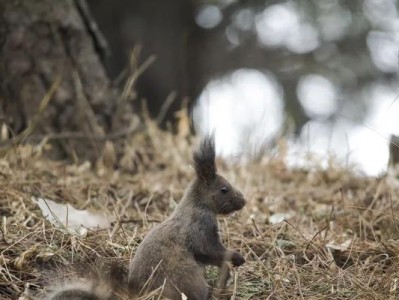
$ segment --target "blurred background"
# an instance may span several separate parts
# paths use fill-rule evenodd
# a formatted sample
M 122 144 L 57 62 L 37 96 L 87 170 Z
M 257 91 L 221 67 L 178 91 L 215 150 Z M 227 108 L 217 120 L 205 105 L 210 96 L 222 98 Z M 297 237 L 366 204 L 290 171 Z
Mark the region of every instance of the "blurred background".
M 199 134 L 215 131 L 217 151 L 224 156 L 251 159 L 260 158 L 263 153 L 278 155 L 284 147 L 288 164 L 301 166 L 309 163 L 309 153 L 317 164 L 326 165 L 332 160 L 344 166 L 355 166 L 362 174 L 377 175 L 385 172 L 390 157 L 399 161 L 399 139 L 391 138 L 399 133 L 398 47 L 399 35 L 398 3 L 393 0 L 299 0 L 295 1 L 235 0 L 71 0 L 13 1 L 0 0 L 0 113 L 0 144 L 7 144 L 11 135 L 14 144 L 23 141 L 51 141 L 59 158 L 67 157 L 76 161 L 99 156 L 107 141 L 114 143 L 117 150 L 126 146 L 128 135 L 138 131 L 149 114 L 161 127 L 189 136 L 193 128 Z M 195 126 L 188 125 L 187 111 Z
M 399 22 L 397 0 L 354 0 L 348 1 L 330 0 L 298 1 L 230 0 L 198 1 L 176 0 L 121 0 L 117 1 L 89 0 L 90 9 L 108 43 L 109 55 L 104 56 L 108 73 L 113 79 L 118 78 L 128 63 L 130 49 L 138 45 L 142 46 L 141 56 L 143 60 L 154 54 L 156 60 L 139 79 L 137 87 L 139 96 L 147 100 L 150 113 L 156 117 L 166 99 L 171 99 L 164 120 L 172 120 L 176 112 L 186 100 L 192 110 L 195 127 L 201 133 L 215 130 L 218 151 L 224 155 L 237 156 L 245 153 L 252 155 L 274 146 L 279 137 L 286 136 L 289 145 L 288 161 L 293 164 L 302 164 L 305 154 L 313 153 L 326 165 L 330 156 L 347 165 L 357 164 L 359 170 L 369 175 L 378 175 L 386 169 L 389 158 L 389 143 L 391 134 L 399 134 L 399 93 L 397 76 L 398 62 Z

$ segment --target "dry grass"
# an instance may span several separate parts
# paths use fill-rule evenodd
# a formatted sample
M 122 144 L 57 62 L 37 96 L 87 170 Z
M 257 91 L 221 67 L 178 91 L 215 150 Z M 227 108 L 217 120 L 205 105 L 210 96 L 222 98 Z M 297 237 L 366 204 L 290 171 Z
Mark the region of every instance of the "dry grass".
M 124 142 L 122 153 L 116 153 L 114 145 L 109 143 L 104 148 L 103 158 L 92 166 L 87 163 L 76 165 L 47 160 L 44 146 L 19 146 L 9 150 L 6 156 L 0 160 L 0 210 L 1 220 L 0 243 L 0 299 L 17 299 L 23 292 L 35 295 L 56 282 L 63 282 L 70 277 L 96 277 L 95 273 L 105 274 L 114 261 L 125 267 L 137 246 L 150 228 L 170 214 L 194 174 L 190 165 L 192 142 L 188 139 L 161 132 L 150 125 L 144 133 L 136 134 Z M 327 170 L 288 170 L 279 156 L 243 166 L 221 164 L 220 172 L 243 191 L 249 202 L 239 217 L 219 220 L 224 240 L 230 248 L 239 250 L 246 257 L 247 263 L 235 270 L 228 287 L 233 299 L 397 299 L 399 295 L 398 285 L 399 271 L 399 189 L 394 176 L 377 179 L 358 178 L 349 171 L 331 167 Z M 90 232 L 84 237 L 77 237 L 44 221 L 38 208 L 31 200 L 32 195 L 70 203 L 77 208 L 102 210 L 116 216 L 118 221 L 108 230 Z M 272 225 L 268 218 L 276 213 L 287 213 L 291 216 L 285 221 Z M 216 282 L 217 272 L 208 268 L 207 274 L 211 283 Z

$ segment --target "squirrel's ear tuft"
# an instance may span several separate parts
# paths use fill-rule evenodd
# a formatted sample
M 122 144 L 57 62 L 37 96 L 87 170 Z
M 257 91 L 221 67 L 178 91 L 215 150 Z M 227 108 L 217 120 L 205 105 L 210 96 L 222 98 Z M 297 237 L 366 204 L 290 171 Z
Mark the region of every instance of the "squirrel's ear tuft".
M 198 178 L 207 182 L 208 182 L 214 179 L 216 174 L 215 153 L 215 147 L 214 134 L 207 136 L 202 140 L 200 145 L 198 149 L 194 153 L 193 157 L 194 163 L 194 167 Z

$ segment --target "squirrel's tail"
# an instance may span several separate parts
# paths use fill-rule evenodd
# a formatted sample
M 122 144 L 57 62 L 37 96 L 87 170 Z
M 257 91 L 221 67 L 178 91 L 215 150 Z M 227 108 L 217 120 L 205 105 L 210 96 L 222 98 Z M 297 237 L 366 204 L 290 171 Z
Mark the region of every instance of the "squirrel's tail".
M 111 300 L 115 299 L 112 291 L 108 285 L 92 282 L 74 282 L 76 283 L 71 283 L 58 287 L 44 298 L 46 300 Z
M 124 299 L 128 294 L 126 279 L 127 271 L 123 265 L 119 263 L 108 263 L 95 266 L 82 264 L 78 267 L 83 268 L 74 279 L 62 282 L 49 284 L 48 289 L 49 293 L 44 296 L 43 300 L 111 300 Z

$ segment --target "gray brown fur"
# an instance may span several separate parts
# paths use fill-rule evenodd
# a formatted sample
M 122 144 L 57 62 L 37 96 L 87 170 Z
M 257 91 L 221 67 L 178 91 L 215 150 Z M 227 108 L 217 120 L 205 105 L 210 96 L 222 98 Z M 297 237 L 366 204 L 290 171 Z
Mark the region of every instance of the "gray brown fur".
M 91 291 L 87 291 L 78 289 L 72 289 L 70 290 L 60 291 L 56 294 L 51 296 L 50 300 L 108 300 L 108 298 L 103 298 L 98 295 L 97 295 Z
M 246 261 L 238 252 L 227 249 L 221 242 L 218 231 L 217 215 L 226 215 L 239 210 L 245 205 L 245 200 L 242 194 L 225 179 L 216 173 L 214 137 L 205 137 L 197 151 L 193 155 L 196 178 L 192 181 L 183 198 L 170 217 L 151 230 L 139 246 L 130 265 L 128 282 L 131 292 L 136 295 L 163 287 L 163 296 L 172 299 L 182 299 L 181 293 L 185 294 L 190 300 L 205 300 L 209 297 L 203 269 L 204 265 L 213 265 L 221 267 L 226 258 L 231 258 L 232 266 L 239 266 Z
M 86 276 L 86 278 L 82 280 L 76 279 L 72 281 L 59 282 L 57 285 L 53 285 L 50 289 L 51 292 L 44 297 L 45 300 L 107 300 L 126 299 L 122 297 L 119 297 L 127 295 L 126 272 L 126 268 L 121 261 L 102 261 L 100 260 L 95 262 L 95 265 L 82 263 L 73 269 L 77 276 Z
M 112 300 L 116 299 L 112 291 L 114 288 L 106 282 L 92 282 L 90 281 L 82 282 L 77 282 L 71 283 L 55 288 L 55 291 L 48 295 L 43 299 L 50 300 Z

